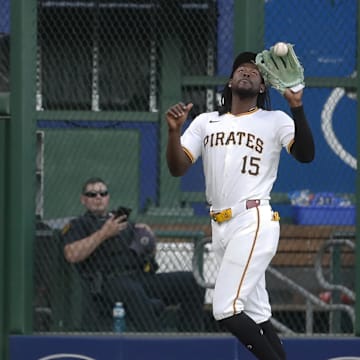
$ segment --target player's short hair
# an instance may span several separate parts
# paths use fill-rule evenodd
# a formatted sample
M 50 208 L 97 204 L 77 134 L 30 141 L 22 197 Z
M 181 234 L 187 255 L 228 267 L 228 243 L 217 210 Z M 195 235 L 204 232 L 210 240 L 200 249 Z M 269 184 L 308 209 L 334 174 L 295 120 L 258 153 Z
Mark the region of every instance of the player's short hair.
M 107 186 L 107 184 L 102 178 L 98 177 L 91 177 L 84 182 L 82 186 L 82 194 L 84 194 L 87 190 L 88 185 L 96 184 L 97 183 L 101 183 Z
M 232 99 L 232 92 L 227 83 L 224 88 L 222 94 L 221 101 L 221 105 L 218 110 L 220 115 L 224 114 L 231 111 Z M 232 70 L 231 74 L 229 78 L 231 79 L 235 71 L 241 64 L 254 62 L 257 54 L 253 52 L 241 52 L 235 59 L 233 63 Z M 267 110 L 271 110 L 271 106 L 269 92 L 266 87 L 263 93 L 258 94 L 257 101 L 257 107 Z

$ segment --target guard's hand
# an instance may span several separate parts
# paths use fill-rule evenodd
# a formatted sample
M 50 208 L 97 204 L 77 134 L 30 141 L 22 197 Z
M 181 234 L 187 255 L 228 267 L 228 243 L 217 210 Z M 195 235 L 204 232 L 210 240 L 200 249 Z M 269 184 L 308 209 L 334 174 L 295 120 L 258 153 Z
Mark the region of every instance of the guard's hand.
M 192 109 L 193 105 L 192 103 L 188 103 L 186 106 L 184 103 L 180 102 L 172 106 L 167 110 L 166 115 L 166 120 L 168 124 L 168 127 L 170 131 L 175 130 L 179 131 L 186 120 L 191 109 Z
M 118 217 L 114 217 L 113 214 L 104 224 L 101 229 L 102 233 L 105 238 L 109 238 L 114 236 L 118 234 L 119 232 L 123 230 L 128 226 L 127 217 L 126 215 L 122 215 Z

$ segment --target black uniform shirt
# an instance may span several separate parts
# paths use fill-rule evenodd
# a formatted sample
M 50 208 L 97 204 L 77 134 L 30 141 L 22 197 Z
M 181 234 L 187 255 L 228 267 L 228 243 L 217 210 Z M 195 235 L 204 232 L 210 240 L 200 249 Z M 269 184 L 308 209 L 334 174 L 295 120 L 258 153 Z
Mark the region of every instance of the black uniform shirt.
M 106 240 L 98 246 L 92 254 L 85 260 L 76 264 L 80 273 L 86 276 L 92 275 L 98 272 L 105 276 L 136 270 L 141 270 L 141 265 L 135 253 L 128 247 L 134 235 L 134 225 L 129 223 L 128 227 L 115 236 Z M 68 244 L 87 237 L 101 228 L 110 215 L 103 217 L 97 216 L 90 212 L 86 212 L 85 214 L 73 220 L 63 228 L 63 235 L 64 243 Z

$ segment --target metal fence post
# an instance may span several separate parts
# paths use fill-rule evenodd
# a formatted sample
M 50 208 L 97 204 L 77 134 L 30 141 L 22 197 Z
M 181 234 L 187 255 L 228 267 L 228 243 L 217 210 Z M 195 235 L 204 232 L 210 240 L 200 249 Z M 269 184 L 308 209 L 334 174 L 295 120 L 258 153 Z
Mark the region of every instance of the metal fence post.
M 5 214 L 6 208 L 5 204 L 6 188 L 5 182 L 6 170 L 6 138 L 7 124 L 10 120 L 9 107 L 9 93 L 1 93 L 0 96 L 0 272 L 1 276 L 0 281 L 0 333 L 2 334 L 0 337 L 0 359 L 4 359 L 7 352 L 7 337 L 5 323 L 5 285 L 4 287 L 5 279 L 5 241 L 6 237 L 5 234 Z
M 355 288 L 356 293 L 355 312 L 356 316 L 355 329 L 355 335 L 360 337 L 360 264 L 360 216 L 359 205 L 357 205 L 356 230 L 356 262 L 356 290 Z M 359 59 L 360 53 L 360 41 L 359 37 L 360 33 L 360 7 L 358 2 L 357 5 L 357 90 L 360 86 L 359 76 L 360 70 L 360 63 Z M 360 192 L 360 177 L 359 166 L 357 166 L 357 173 L 356 194 L 357 204 L 359 204 Z M 357 107 L 357 122 L 359 125 L 360 117 L 360 109 L 359 98 L 358 96 Z M 357 144 L 357 157 L 359 160 L 360 148 L 360 141 Z M 359 137 L 360 132 L 360 128 L 358 126 L 357 131 Z
M 35 204 L 35 87 L 36 61 L 36 0 L 12 0 L 10 9 L 11 23 L 10 69 L 11 92 L 10 97 L 11 117 L 9 124 L 8 168 L 6 174 L 6 192 L 8 200 L 6 204 L 6 235 L 5 240 L 6 264 L 5 299 L 6 331 L 7 335 L 30 333 L 32 328 L 32 308 L 33 288 L 32 283 L 33 251 L 32 247 L 35 230 L 34 222 Z
M 256 52 L 262 50 L 264 46 L 264 28 L 265 0 L 246 0 L 244 1 L 235 1 L 234 4 L 234 44 L 235 56 L 239 53 L 245 51 L 251 51 Z

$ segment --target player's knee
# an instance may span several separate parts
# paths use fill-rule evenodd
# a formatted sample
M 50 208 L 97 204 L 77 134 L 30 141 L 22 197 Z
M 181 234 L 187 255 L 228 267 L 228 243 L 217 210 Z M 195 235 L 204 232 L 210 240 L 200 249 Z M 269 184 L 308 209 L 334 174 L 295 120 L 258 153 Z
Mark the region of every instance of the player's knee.
M 212 307 L 212 309 L 213 315 L 216 320 L 220 320 L 220 319 L 224 318 L 224 306 L 223 302 L 219 301 L 219 300 L 214 292 Z
M 213 315 L 216 320 L 220 320 L 220 319 L 224 318 L 223 312 L 224 312 L 223 306 L 217 301 L 216 302 L 214 298 L 213 300 L 212 309 Z
M 224 303 L 216 301 L 213 301 L 213 315 L 216 320 L 219 320 L 230 317 L 235 315 L 233 307 L 230 303 L 227 307 Z M 237 313 L 242 312 L 243 308 L 238 304 L 237 303 L 236 312 Z

